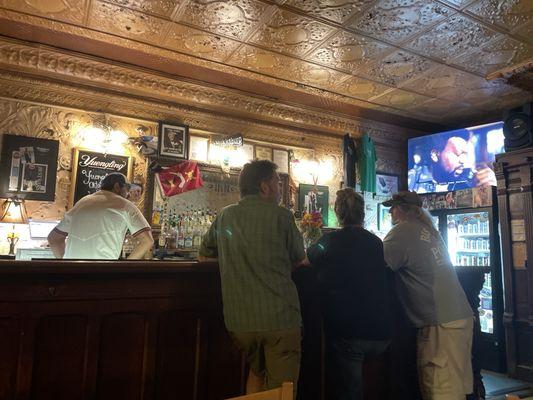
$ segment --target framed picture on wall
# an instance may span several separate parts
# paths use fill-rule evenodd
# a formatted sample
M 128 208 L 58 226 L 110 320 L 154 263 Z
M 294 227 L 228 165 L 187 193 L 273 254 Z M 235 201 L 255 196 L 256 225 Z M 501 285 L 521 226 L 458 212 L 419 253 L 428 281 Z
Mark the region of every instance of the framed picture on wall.
M 278 167 L 278 172 L 288 174 L 289 172 L 289 154 L 287 150 L 283 150 L 275 149 L 273 151 L 273 161 Z
M 189 159 L 194 160 L 205 163 L 209 162 L 208 161 L 209 139 L 204 137 L 190 135 L 190 152 Z
M 5 134 L 3 138 L 0 168 L 0 197 L 6 198 L 15 196 L 28 200 L 51 201 L 55 200 L 56 177 L 59 145 L 59 141 L 47 139 Z
M 382 204 L 378 204 L 378 227 L 379 231 L 384 232 L 388 232 L 392 227 L 392 219 L 389 211 L 390 207 L 387 207 Z
M 321 213 L 324 226 L 327 226 L 328 222 L 329 196 L 329 188 L 326 186 L 317 186 L 309 184 L 300 184 L 298 191 L 298 209 L 301 213 L 308 212 L 308 213 L 317 212 Z
M 255 149 L 255 159 L 260 160 L 265 160 L 272 161 L 272 149 L 267 147 L 257 146 L 256 144 Z
M 389 174 L 385 173 L 378 172 L 376 175 L 376 195 L 381 196 L 389 196 L 389 197 L 398 192 L 398 183 L 399 179 L 398 175 Z
M 162 122 L 159 123 L 158 142 L 158 155 L 162 157 L 172 158 L 184 160 L 188 158 L 189 134 L 189 128 L 185 125 L 179 125 Z

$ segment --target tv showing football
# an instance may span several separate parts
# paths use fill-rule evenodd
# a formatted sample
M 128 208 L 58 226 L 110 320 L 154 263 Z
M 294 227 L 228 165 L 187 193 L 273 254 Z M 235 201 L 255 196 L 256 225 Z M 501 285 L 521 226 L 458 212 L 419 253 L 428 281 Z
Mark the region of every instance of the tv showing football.
M 413 138 L 408 140 L 408 189 L 420 193 L 446 192 L 479 186 L 496 186 L 496 179 L 493 168 L 495 155 L 504 152 L 504 145 L 503 122 L 488 124 Z

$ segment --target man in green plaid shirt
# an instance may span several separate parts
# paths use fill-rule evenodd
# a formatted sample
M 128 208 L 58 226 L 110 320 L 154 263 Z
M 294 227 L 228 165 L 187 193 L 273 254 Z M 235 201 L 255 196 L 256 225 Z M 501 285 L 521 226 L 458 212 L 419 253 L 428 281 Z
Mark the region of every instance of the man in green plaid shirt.
M 250 366 L 247 388 L 248 393 L 280 387 L 283 381 L 290 381 L 297 385 L 300 363 L 301 319 L 298 294 L 291 277 L 291 270 L 306 259 L 302 237 L 289 210 L 278 205 L 280 198 L 280 182 L 276 164 L 265 160 L 250 162 L 244 166 L 239 178 L 241 201 L 221 210 L 203 239 L 200 251 L 200 259 L 218 259 L 221 277 L 225 324 L 237 344 L 245 353 Z

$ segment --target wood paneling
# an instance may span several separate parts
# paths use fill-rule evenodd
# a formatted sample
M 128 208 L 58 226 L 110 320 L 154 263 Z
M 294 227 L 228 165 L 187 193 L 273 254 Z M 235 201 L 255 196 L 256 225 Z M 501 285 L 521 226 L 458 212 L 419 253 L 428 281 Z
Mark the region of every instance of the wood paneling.
M 503 269 L 505 301 L 504 322 L 506 337 L 508 371 L 510 375 L 533 382 L 533 302 L 533 273 L 531 260 L 533 253 L 533 196 L 532 187 L 533 165 L 533 148 L 526 148 L 497 156 L 496 171 L 498 186 L 498 202 L 501 230 Z M 517 232 L 513 234 L 512 223 L 523 225 L 524 233 Z
M 244 363 L 240 353 L 233 345 L 223 324 L 218 271 L 215 265 L 204 264 L 121 262 L 81 263 L 55 261 L 0 263 L 0 400 L 33 400 L 112 399 L 145 400 L 188 399 L 220 399 L 241 395 L 245 384 Z

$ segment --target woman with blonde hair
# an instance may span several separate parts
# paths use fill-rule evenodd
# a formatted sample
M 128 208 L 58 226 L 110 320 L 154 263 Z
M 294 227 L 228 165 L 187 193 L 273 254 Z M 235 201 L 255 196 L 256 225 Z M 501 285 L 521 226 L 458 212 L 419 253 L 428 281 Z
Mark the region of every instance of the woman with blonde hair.
M 308 249 L 308 257 L 312 266 L 316 269 L 320 287 L 326 344 L 326 399 L 331 400 L 359 400 L 363 398 L 362 366 L 366 355 L 383 353 L 388 346 L 390 339 L 390 310 L 389 291 L 387 287 L 387 270 L 384 258 L 382 241 L 376 236 L 364 229 L 364 199 L 351 188 L 338 190 L 335 205 L 335 213 L 342 228 L 333 232 L 325 234 L 317 243 Z

